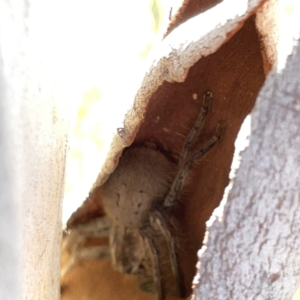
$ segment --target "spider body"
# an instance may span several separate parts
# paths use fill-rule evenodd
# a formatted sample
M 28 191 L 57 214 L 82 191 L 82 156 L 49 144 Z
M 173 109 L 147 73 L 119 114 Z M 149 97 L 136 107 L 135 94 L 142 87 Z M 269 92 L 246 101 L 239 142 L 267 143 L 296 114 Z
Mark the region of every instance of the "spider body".
M 112 223 L 110 231 L 110 242 L 111 256 L 114 267 L 121 272 L 149 277 L 149 272 L 153 272 L 153 284 L 156 288 L 159 299 L 163 299 L 165 292 L 163 281 L 162 258 L 164 250 L 157 241 L 158 236 L 160 240 L 165 239 L 165 244 L 169 254 L 169 265 L 172 270 L 177 287 L 177 295 L 184 296 L 183 281 L 177 260 L 176 241 L 169 220 L 169 212 L 176 202 L 194 162 L 204 156 L 219 140 L 225 128 L 223 123 L 220 123 L 213 137 L 200 149 L 195 149 L 195 141 L 203 125 L 212 100 L 212 92 L 207 92 L 204 96 L 202 109 L 184 144 L 178 167 L 159 151 L 155 149 L 146 147 L 133 147 L 126 149 L 121 157 L 117 168 L 102 187 L 103 203 L 104 208 Z M 149 256 L 152 266 L 149 267 L 149 261 L 145 261 Z M 148 289 L 153 290 L 153 286 Z
M 110 245 L 112 262 L 115 268 L 123 273 L 136 274 L 144 278 L 151 277 L 150 271 L 155 269 L 155 273 L 161 274 L 160 263 L 161 254 L 157 253 L 158 250 L 153 237 L 159 235 L 152 220 L 153 216 L 158 213 L 157 208 L 163 206 L 163 202 L 170 189 L 173 180 L 176 173 L 176 165 L 167 158 L 166 156 L 156 149 L 141 146 L 126 149 L 121 157 L 117 168 L 114 172 L 102 187 L 103 205 L 107 215 L 111 219 L 112 223 L 110 231 Z M 153 290 L 153 283 L 148 281 L 147 288 L 143 289 Z M 149 261 L 145 260 L 149 255 L 152 259 L 153 266 L 149 266 Z M 163 288 L 159 282 L 156 282 L 157 288 L 162 293 Z
M 202 108 L 184 143 L 177 166 L 162 153 L 153 147 L 142 146 L 125 149 L 115 170 L 102 186 L 102 200 L 107 220 L 102 228 L 97 229 L 97 236 L 109 235 L 109 250 L 113 266 L 117 270 L 124 273 L 136 275 L 140 278 L 140 286 L 143 290 L 156 293 L 159 300 L 165 299 L 166 294 L 170 293 L 182 297 L 186 296 L 181 271 L 178 264 L 176 234 L 171 221 L 172 209 L 177 202 L 185 183 L 194 163 L 199 160 L 215 146 L 225 132 L 225 122 L 220 122 L 211 138 L 199 148 L 197 139 L 203 126 L 212 101 L 212 92 L 205 92 Z M 95 252 L 90 252 L 85 258 L 95 258 Z M 99 249 L 97 256 L 103 255 L 104 251 Z M 166 279 L 171 273 L 172 277 L 171 283 Z M 80 248 L 77 243 L 73 248 Z M 88 236 L 88 229 L 84 234 Z
M 154 149 L 145 147 L 134 147 L 126 149 L 121 157 L 117 168 L 102 187 L 103 203 L 104 208 L 108 216 L 110 217 L 114 224 L 134 228 L 141 228 L 145 226 L 149 223 L 149 211 L 157 205 L 161 204 L 169 191 L 175 173 L 176 167 L 167 157 L 160 152 Z

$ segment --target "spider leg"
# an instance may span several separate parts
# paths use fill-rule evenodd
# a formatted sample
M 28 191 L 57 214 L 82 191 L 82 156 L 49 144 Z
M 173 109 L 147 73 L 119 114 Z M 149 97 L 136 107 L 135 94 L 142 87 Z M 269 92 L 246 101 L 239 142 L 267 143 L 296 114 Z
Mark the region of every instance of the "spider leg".
M 140 270 L 140 266 L 142 262 L 145 255 L 144 240 L 139 228 L 135 227 L 127 227 L 120 225 L 115 224 L 111 227 L 110 234 L 110 240 L 111 258 L 113 267 L 117 270 L 123 273 L 128 274 L 138 274 Z
M 171 233 L 169 226 L 165 220 L 162 214 L 158 210 L 154 210 L 150 212 L 150 223 L 152 224 L 154 223 L 158 225 L 158 227 L 165 238 L 166 241 L 168 246 L 168 252 L 170 256 L 171 265 L 173 273 L 175 277 L 177 284 L 178 293 L 180 297 L 184 297 L 186 294 L 182 276 L 178 263 L 176 247 L 174 238 Z
M 151 259 L 153 267 L 153 273 L 154 283 L 156 287 L 158 298 L 158 300 L 162 300 L 164 299 L 164 295 L 161 282 L 161 277 L 159 261 L 158 254 L 154 244 L 152 240 L 152 234 L 146 228 L 142 229 L 141 228 L 141 233 L 148 248 L 149 248 L 150 252 Z
M 193 164 L 196 160 L 199 160 L 205 156 L 215 145 L 221 138 L 225 132 L 226 126 L 225 122 L 221 121 L 218 125 L 213 136 L 202 146 L 200 150 L 185 154 L 185 159 L 180 162 L 179 166 L 179 170 L 174 180 L 170 190 L 164 201 L 164 206 L 169 207 L 173 206 L 176 199 L 177 199 L 180 192 L 185 182 L 191 168 Z M 188 148 L 191 149 L 190 145 Z
M 195 140 L 195 137 L 198 136 L 205 122 L 205 119 L 207 115 L 212 102 L 213 96 L 212 92 L 208 91 L 203 95 L 203 100 L 202 107 L 197 119 L 189 133 L 185 141 L 181 154 L 179 162 L 179 167 L 185 162 L 190 151 L 190 150 L 194 144 Z
M 220 121 L 217 126 L 214 134 L 207 142 L 199 151 L 193 151 L 195 152 L 191 154 L 191 158 L 188 160 L 186 164 L 190 167 L 195 161 L 200 159 L 212 149 L 215 145 L 222 137 L 224 134 L 226 129 L 226 125 L 224 121 Z
M 102 259 L 110 257 L 110 252 L 109 245 L 105 245 L 89 247 L 85 248 L 83 247 L 87 239 L 95 237 L 95 238 L 108 237 L 109 232 L 110 222 L 107 217 L 103 217 L 98 219 L 93 220 L 85 224 L 78 225 L 70 230 L 66 231 L 66 235 L 64 236 L 63 241 L 62 247 L 64 252 L 68 253 L 70 257 L 61 270 L 61 279 L 76 265 L 83 260 L 98 259 Z

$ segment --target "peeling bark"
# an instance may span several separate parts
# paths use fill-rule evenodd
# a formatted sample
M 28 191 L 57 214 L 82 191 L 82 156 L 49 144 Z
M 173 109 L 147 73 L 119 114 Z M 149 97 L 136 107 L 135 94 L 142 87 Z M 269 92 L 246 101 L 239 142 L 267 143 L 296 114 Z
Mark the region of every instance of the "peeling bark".
M 97 179 L 94 186 L 103 184 L 116 167 L 120 156 L 123 149 L 132 144 L 135 139 L 136 134 L 144 119 L 151 97 L 164 82 L 184 82 L 188 74 L 190 68 L 203 57 L 206 57 L 215 52 L 224 44 L 242 27 L 244 23 L 266 0 L 254 0 L 239 2 L 239 5 L 232 6 L 231 0 L 224 0 L 224 1 L 202 14 L 185 22 L 169 35 L 165 39 L 153 54 L 149 61 L 152 63 L 142 82 L 141 86 L 136 93 L 133 106 L 129 108 L 124 121 L 124 127 L 121 134 L 115 134 L 112 139 L 109 153 Z
M 200 264 L 195 291 L 195 299 L 291 299 L 300 281 L 299 254 L 300 243 L 299 236 L 300 227 L 299 194 L 300 167 L 299 162 L 300 136 L 299 108 L 300 94 L 300 55 L 299 36 L 300 30 L 299 26 L 293 29 L 294 36 L 289 37 L 293 39 L 292 54 L 279 51 L 279 60 L 283 68 L 273 70 L 268 77 L 264 86 L 260 93 L 255 107 L 252 113 L 250 145 L 242 154 L 242 162 L 238 170 L 222 216 L 218 217 L 208 229 L 208 238 L 206 244 L 199 253 Z M 291 22 L 300 18 L 299 10 L 295 6 Z

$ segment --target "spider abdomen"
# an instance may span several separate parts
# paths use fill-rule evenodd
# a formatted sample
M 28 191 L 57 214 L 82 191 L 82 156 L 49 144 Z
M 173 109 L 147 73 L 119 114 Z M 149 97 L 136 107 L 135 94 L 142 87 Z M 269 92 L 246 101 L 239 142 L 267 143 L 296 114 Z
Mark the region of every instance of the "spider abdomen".
M 103 205 L 107 214 L 115 223 L 129 227 L 141 227 L 147 222 L 149 211 L 154 204 L 163 200 L 168 192 L 175 173 L 175 166 L 165 155 L 158 151 L 150 148 L 142 147 L 133 147 L 125 150 L 119 161 L 119 165 L 102 187 L 103 195 Z

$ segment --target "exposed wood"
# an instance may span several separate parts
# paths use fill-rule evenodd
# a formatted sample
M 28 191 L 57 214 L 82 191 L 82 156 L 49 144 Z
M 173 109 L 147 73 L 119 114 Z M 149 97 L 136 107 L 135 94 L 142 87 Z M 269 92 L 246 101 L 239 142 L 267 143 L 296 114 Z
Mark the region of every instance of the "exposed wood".
M 265 73 L 267 74 L 277 63 L 278 50 L 279 42 L 279 28 L 280 16 L 279 18 L 280 11 L 279 2 L 281 1 L 275 0 L 269 0 L 257 11 L 256 18 L 256 25 L 259 32 L 261 36 L 261 42 Z

